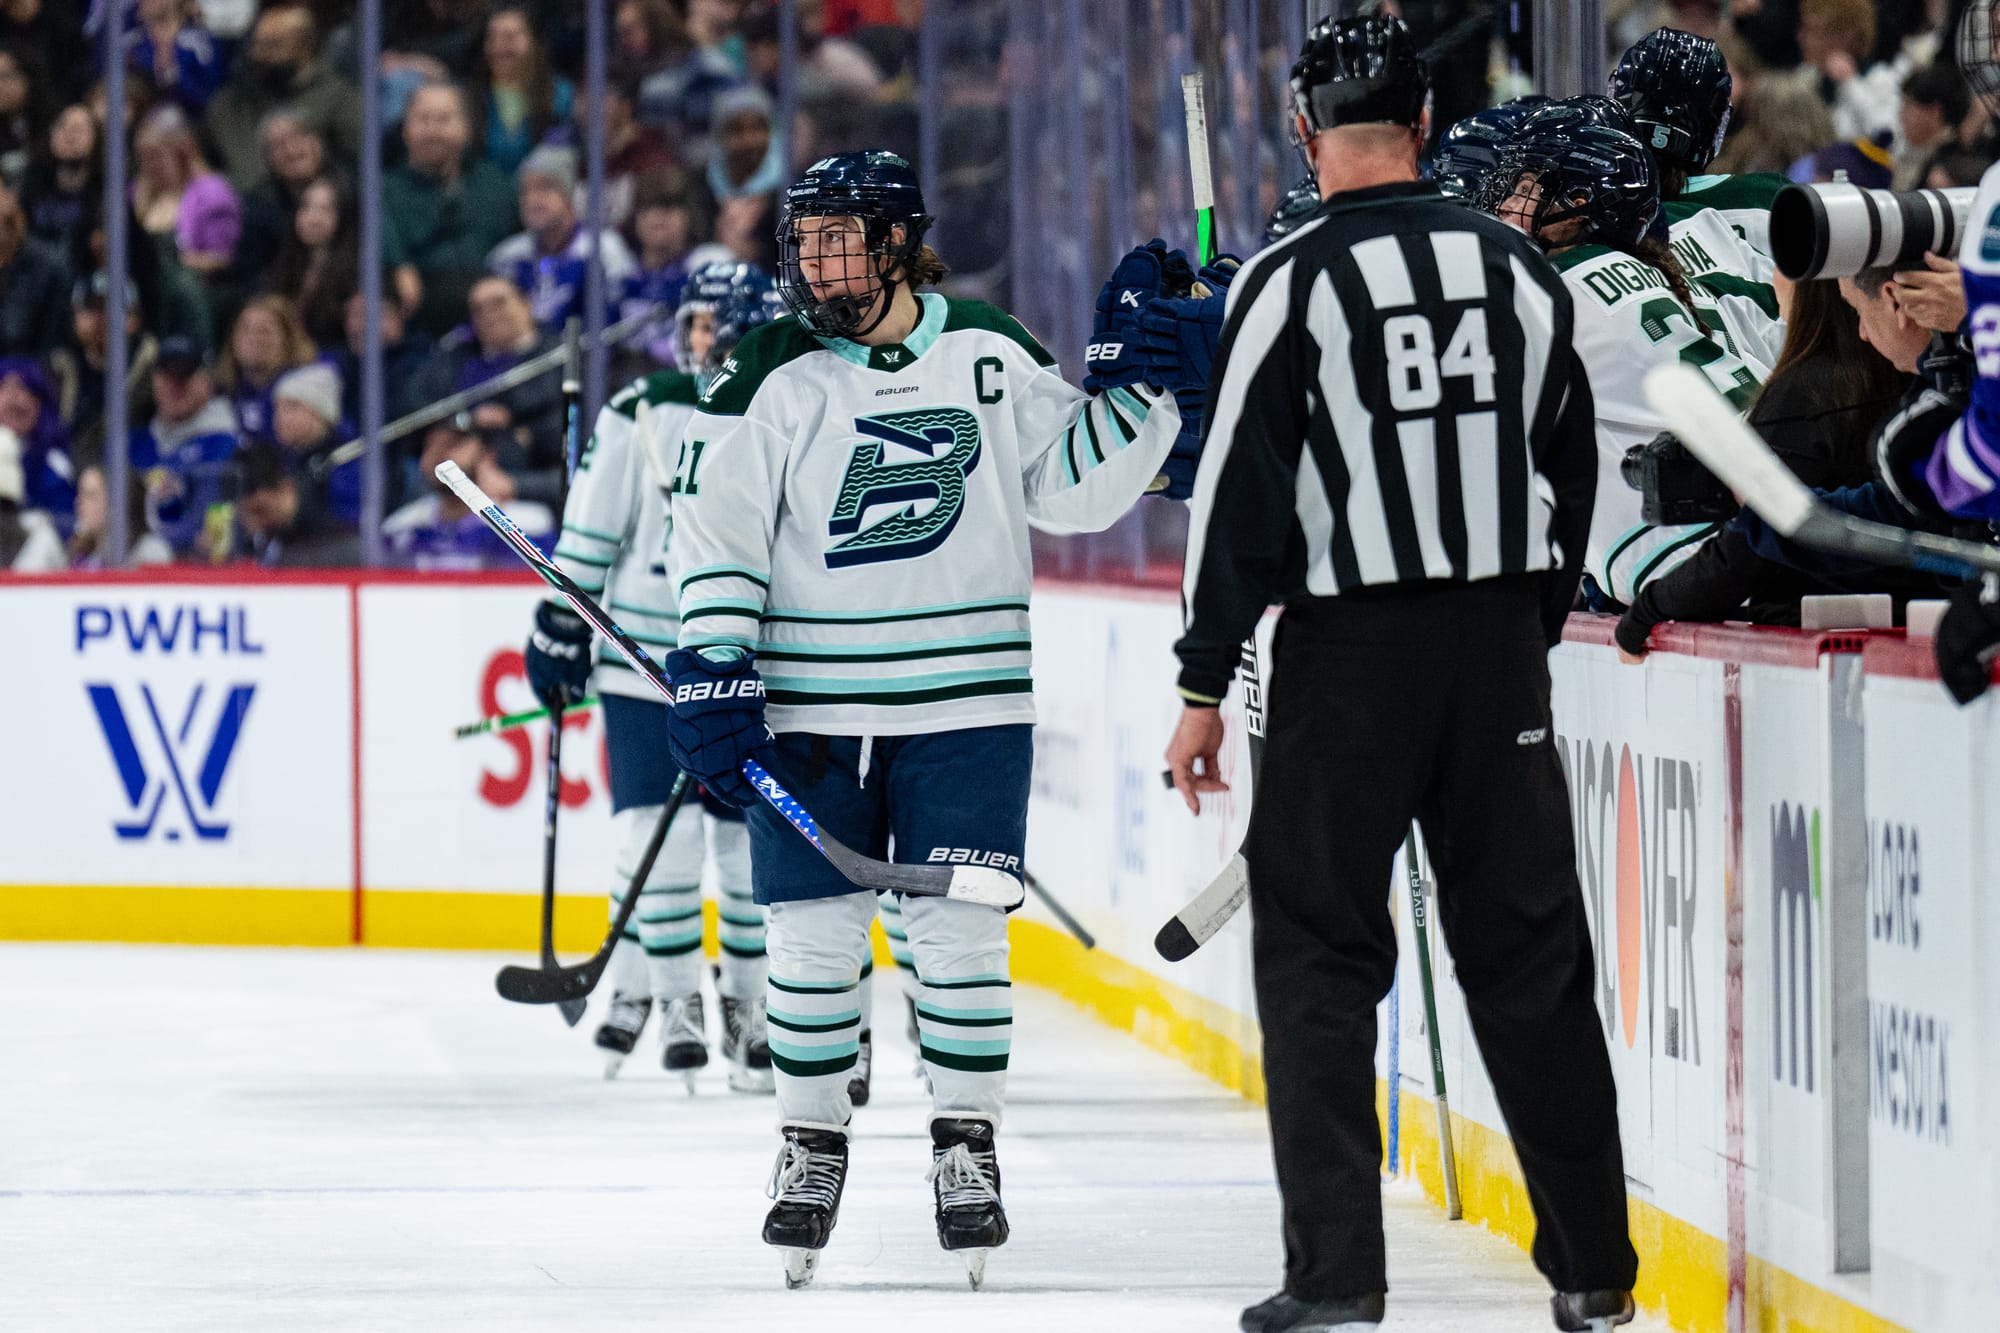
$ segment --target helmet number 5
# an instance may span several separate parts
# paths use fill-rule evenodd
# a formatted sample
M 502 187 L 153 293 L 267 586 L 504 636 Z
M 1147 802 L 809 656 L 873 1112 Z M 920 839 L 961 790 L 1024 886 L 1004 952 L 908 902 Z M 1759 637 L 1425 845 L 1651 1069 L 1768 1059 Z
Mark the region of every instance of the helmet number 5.
M 1443 399 L 1443 379 L 1450 377 L 1470 379 L 1474 402 L 1491 404 L 1496 398 L 1496 364 L 1489 348 L 1485 310 L 1475 307 L 1463 313 L 1441 357 L 1437 354 L 1432 322 L 1422 314 L 1398 315 L 1385 320 L 1383 327 L 1384 349 L 1388 375 L 1390 405 L 1396 412 L 1422 412 L 1436 408 Z

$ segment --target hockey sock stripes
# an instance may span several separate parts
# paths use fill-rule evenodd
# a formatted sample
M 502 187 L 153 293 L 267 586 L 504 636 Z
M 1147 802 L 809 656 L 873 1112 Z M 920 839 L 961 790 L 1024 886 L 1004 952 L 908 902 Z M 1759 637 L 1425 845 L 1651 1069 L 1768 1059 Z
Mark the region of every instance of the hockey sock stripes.
M 916 1010 L 922 1059 L 941 1068 L 968 1073 L 997 1073 L 1007 1070 L 1011 1047 L 1012 1022 L 1011 983 L 1003 974 L 984 974 L 964 978 L 931 980 L 920 976 Z
M 748 891 L 736 892 L 724 889 L 718 911 L 718 944 L 725 953 L 744 959 L 763 958 L 766 954 L 766 921 L 763 909 L 757 905 Z
M 858 981 L 839 983 L 790 981 L 773 975 L 768 982 L 769 997 L 766 1014 L 772 1063 L 780 1073 L 797 1079 L 845 1075 L 858 1062 L 861 1013 L 857 993 Z
M 879 894 L 879 909 L 884 932 L 892 959 L 898 967 L 906 971 L 913 971 L 915 966 L 899 896 L 893 893 Z

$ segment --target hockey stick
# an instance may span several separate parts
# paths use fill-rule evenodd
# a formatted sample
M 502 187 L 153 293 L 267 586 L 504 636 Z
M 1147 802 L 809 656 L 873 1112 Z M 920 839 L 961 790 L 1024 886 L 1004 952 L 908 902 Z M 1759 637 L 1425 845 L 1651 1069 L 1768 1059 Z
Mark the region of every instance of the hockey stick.
M 510 730 L 549 717 L 549 710 L 545 707 L 514 713 L 497 715 L 459 726 L 454 729 L 454 739 L 461 740 L 476 736 Z M 596 696 L 588 696 L 566 707 L 565 713 L 584 710 L 595 707 L 600 702 Z
M 1096 939 L 1053 895 L 1033 874 L 1024 868 L 1022 874 L 1026 889 L 1037 897 L 1087 951 L 1096 948 Z
M 1647 399 L 1694 455 L 1780 534 L 1805 546 L 1886 566 L 1971 578 L 1986 572 L 2000 572 L 2000 548 L 1936 533 L 1901 528 L 1841 513 L 1826 506 L 1782 463 L 1699 371 L 1678 362 L 1652 370 L 1643 381 Z
M 1213 937 L 1243 905 L 1249 892 L 1249 871 L 1240 848 L 1205 889 L 1159 929 L 1153 942 L 1157 953 L 1167 961 L 1182 961 Z M 1251 757 L 1250 783 L 1253 799 L 1264 750 L 1264 722 L 1258 650 L 1254 633 L 1242 646 L 1239 674 L 1243 687 L 1245 721 Z
M 542 968 L 549 971 L 560 967 L 553 950 L 553 916 L 555 889 L 557 828 L 562 778 L 561 769 L 561 742 L 565 719 L 551 716 L 545 773 L 546 793 L 543 838 L 542 892 L 540 908 L 540 952 Z M 573 1028 L 581 1018 L 586 1007 L 581 999 L 562 1001 L 559 1011 L 565 1022 Z
M 1425 883 L 1419 860 L 1417 827 L 1413 822 L 1405 850 L 1421 988 L 1427 1032 L 1440 1144 L 1440 1160 L 1448 1219 L 1457 1220 L 1462 1217 L 1445 1075 L 1437 1017 L 1428 935 Z
M 756 791 L 854 885 L 863 889 L 942 897 L 1010 910 L 1024 901 L 1022 880 L 992 867 L 891 864 L 857 853 L 818 825 L 807 810 L 756 759 L 745 759 L 740 769 Z M 440 463 L 434 474 L 585 620 L 672 706 L 674 689 L 662 669 L 600 606 L 539 549 L 454 461 Z
M 602 947 L 588 960 L 575 966 L 536 969 L 511 965 L 503 967 L 495 977 L 496 990 L 504 998 L 515 1003 L 581 1005 L 607 968 L 628 924 L 674 820 L 693 784 L 684 772 L 676 779 Z

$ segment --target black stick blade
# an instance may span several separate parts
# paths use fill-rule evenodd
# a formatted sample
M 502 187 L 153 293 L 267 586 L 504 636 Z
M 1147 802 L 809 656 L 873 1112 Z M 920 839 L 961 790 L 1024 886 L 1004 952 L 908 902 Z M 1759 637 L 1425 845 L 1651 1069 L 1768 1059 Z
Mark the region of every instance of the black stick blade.
M 594 960 L 571 968 L 546 969 L 509 965 L 500 969 L 495 979 L 496 990 L 501 997 L 512 1002 L 526 1004 L 558 1004 L 565 1019 L 574 1027 L 586 1007 L 586 1000 L 596 983 L 603 968 Z M 578 1017 L 570 1017 L 572 1009 Z
M 1169 919 L 1159 930 L 1154 941 L 1155 950 L 1165 961 L 1178 962 L 1190 957 L 1199 948 L 1199 942 L 1177 916 Z

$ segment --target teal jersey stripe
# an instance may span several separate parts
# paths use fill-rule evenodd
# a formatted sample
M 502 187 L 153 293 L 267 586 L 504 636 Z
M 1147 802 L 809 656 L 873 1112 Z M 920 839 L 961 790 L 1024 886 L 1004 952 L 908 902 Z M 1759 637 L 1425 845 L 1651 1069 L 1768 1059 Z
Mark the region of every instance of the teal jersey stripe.
M 603 533 L 566 521 L 561 531 L 564 537 L 574 535 L 616 546 L 621 545 L 624 540 L 623 536 Z
M 968 684 L 982 684 L 1031 679 L 1030 669 L 1026 665 L 943 672 L 910 676 L 874 677 L 863 679 L 823 677 L 806 677 L 768 673 L 763 676 L 767 689 L 811 693 L 834 691 L 853 694 L 881 693 L 899 695 L 918 690 L 926 690 Z
M 902 660 L 1014 651 L 1032 651 L 1032 637 L 1026 632 L 1004 632 L 991 634 L 934 640 L 876 644 L 864 649 L 798 644 L 764 648 L 759 655 L 766 661 L 890 662 Z
M 1107 395 L 1103 402 L 1112 423 L 1117 429 L 1127 445 L 1136 437 L 1136 428 L 1126 421 L 1117 410 L 1116 406 Z
M 696 931 L 690 938 L 674 937 L 666 941 L 657 941 L 644 944 L 644 951 L 648 957 L 676 957 L 698 950 L 701 946 L 700 932 Z
M 951 1010 L 943 1010 L 920 1002 L 915 1008 L 919 1017 L 941 1022 L 963 1025 L 974 1025 L 1011 1022 L 1013 1015 L 1011 1008 Z
M 767 1019 L 771 1028 L 810 1035 L 839 1032 L 848 1029 L 859 1029 L 860 1017 L 857 1010 L 853 1015 L 821 1022 L 796 1021 L 767 1013 Z
M 927 1040 L 921 1045 L 921 1056 L 927 1062 L 958 1071 L 979 1073 L 1004 1072 L 1008 1067 L 1008 1054 L 988 1055 L 965 1055 L 937 1049 Z
M 854 1050 L 833 1059 L 802 1059 L 782 1052 L 778 1043 L 773 1042 L 770 1047 L 773 1065 L 780 1071 L 792 1077 L 806 1078 L 843 1073 L 855 1067 L 858 1059 L 858 1045 Z
M 718 941 L 720 949 L 729 956 L 750 959 L 766 957 L 766 949 L 760 944 L 752 946 L 735 944 L 728 936 L 721 936 Z
M 797 994 L 824 994 L 855 990 L 857 982 L 792 982 L 773 975 L 768 978 L 769 987 L 782 992 Z
M 1085 429 L 1095 463 L 1100 464 L 1104 461 L 1106 456 L 1097 432 L 1093 412 L 1087 408 L 1081 415 L 1081 421 Z
M 919 1008 L 919 1016 L 925 1021 L 949 1026 L 967 1028 L 983 1028 L 1010 1027 L 1014 1021 L 1010 1011 L 998 1011 L 1001 1016 L 988 1018 L 954 1017 Z
M 1011 981 L 1006 974 L 981 974 L 970 977 L 947 980 L 935 980 L 918 975 L 918 985 L 937 990 L 949 990 L 970 989 L 986 986 L 1011 987 Z
M 821 624 L 873 624 L 948 617 L 986 612 L 1016 611 L 1026 613 L 1030 607 L 1025 599 L 994 599 L 920 607 L 859 612 L 842 612 L 786 609 L 766 610 L 761 617 L 767 622 Z
M 681 578 L 680 585 L 683 590 L 690 585 L 702 581 L 732 577 L 741 578 L 768 590 L 769 584 L 768 576 L 742 567 L 725 565 L 705 567 L 691 571 Z
M 1072 487 L 1080 481 L 1081 469 L 1077 456 L 1077 425 L 1073 423 L 1065 433 L 1062 457 L 1066 479 Z M 1090 412 L 1090 406 L 1086 406 L 1083 416 L 1087 418 Z
M 559 545 L 553 554 L 557 560 L 570 559 L 585 564 L 600 568 L 608 568 L 615 562 L 611 559 L 601 559 L 573 551 L 564 549 Z
M 766 923 L 762 914 L 749 916 L 733 914 L 729 911 L 726 904 L 720 908 L 718 913 L 720 922 L 727 924 L 749 928 L 762 928 Z
M 940 1036 L 926 1031 L 922 1035 L 921 1044 L 926 1052 L 939 1051 L 961 1056 L 1006 1056 L 1011 1046 L 1009 1039 L 977 1040 Z
M 701 917 L 701 909 L 697 907 L 693 909 L 660 913 L 638 912 L 638 919 L 642 925 L 664 925 Z
M 841 704 L 891 706 L 905 706 L 985 696 L 999 696 L 1032 693 L 1032 680 L 1023 679 L 979 682 L 899 693 L 829 693 L 783 690 L 767 687 L 767 698 L 770 703 L 786 706 L 828 706 Z

